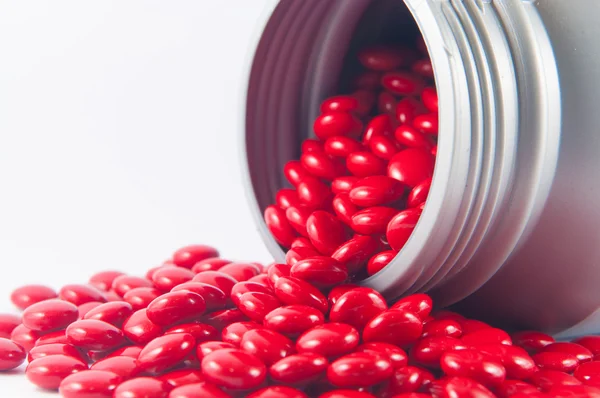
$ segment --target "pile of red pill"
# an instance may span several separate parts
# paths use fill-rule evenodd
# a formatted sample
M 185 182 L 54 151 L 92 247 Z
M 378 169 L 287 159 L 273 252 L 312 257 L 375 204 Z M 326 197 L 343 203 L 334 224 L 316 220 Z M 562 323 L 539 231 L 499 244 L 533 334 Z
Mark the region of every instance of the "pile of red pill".
M 328 269 L 327 281 L 305 278 L 316 284 L 333 284 L 346 280 L 348 276 L 357 279 L 376 273 L 390 262 L 407 241 L 420 217 L 431 185 L 437 148 L 438 120 L 438 102 L 431 65 L 420 42 L 420 52 L 404 47 L 374 46 L 362 50 L 357 57 L 364 70 L 357 74 L 352 85 L 354 92 L 326 99 L 321 105 L 321 113 L 314 123 L 315 139 L 307 139 L 302 143 L 300 159 L 288 162 L 283 171 L 293 188 L 280 189 L 275 198 L 276 203 L 265 210 L 264 219 L 273 236 L 287 251 L 286 262 L 294 267 L 294 272 L 308 273 L 312 269 Z
M 29 285 L 13 291 L 11 301 L 22 311 L 22 316 L 0 314 L 0 370 L 10 370 L 29 360 L 25 373 L 30 382 L 43 389 L 58 390 L 66 398 L 205 398 L 240 397 L 263 398 L 373 398 L 600 397 L 600 336 L 587 336 L 572 342 L 555 342 L 551 336 L 528 330 L 511 335 L 487 324 L 447 311 L 432 312 L 432 301 L 426 294 L 415 294 L 389 304 L 376 290 L 345 283 L 331 288 L 313 285 L 314 273 L 295 273 L 289 264 L 234 263 L 219 257 L 218 251 L 209 246 L 195 245 L 178 249 L 169 261 L 148 271 L 144 278 L 113 271 L 99 272 L 85 284 L 67 284 L 57 292 L 45 286 Z
M 600 398 L 600 336 L 586 336 L 571 342 L 555 342 L 551 336 L 535 331 L 508 332 L 449 311 L 434 311 L 431 297 L 418 293 L 389 304 L 378 291 L 349 283 L 384 268 L 408 240 L 425 204 L 434 168 L 438 128 L 437 99 L 431 66 L 421 41 L 415 50 L 394 46 L 373 46 L 358 53 L 362 71 L 353 78 L 352 92 L 325 100 L 313 128 L 317 138 L 304 141 L 300 160 L 287 163 L 284 172 L 294 189 L 280 189 L 275 204 L 265 210 L 265 220 L 276 240 L 287 249 L 286 264 L 239 263 L 221 258 L 217 249 L 199 244 L 178 249 L 169 260 L 140 277 L 113 271 L 98 272 L 85 284 L 66 284 L 58 292 L 46 286 L 28 285 L 14 291 L 10 299 L 23 315 L 0 314 L 0 371 L 12 370 L 28 360 L 25 376 L 35 385 L 45 390 L 57 390 L 66 398 L 210 398 L 239 397 L 262 398 L 398 398 L 581 397 Z

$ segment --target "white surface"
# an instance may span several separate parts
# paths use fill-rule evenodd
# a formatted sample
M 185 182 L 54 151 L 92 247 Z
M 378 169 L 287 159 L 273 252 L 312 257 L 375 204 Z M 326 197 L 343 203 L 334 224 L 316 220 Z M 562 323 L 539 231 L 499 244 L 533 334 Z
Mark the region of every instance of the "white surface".
M 0 311 L 12 310 L 7 296 L 18 285 L 41 282 L 57 288 L 66 283 L 85 282 L 94 271 L 120 269 L 136 275 L 166 259 L 176 247 L 195 242 L 213 244 L 228 258 L 267 262 L 270 258 L 255 230 L 241 187 L 236 142 L 239 135 L 239 101 L 243 95 L 243 67 L 249 58 L 248 47 L 268 0 L 186 1 L 111 0 L 95 1 L 0 1 L 0 265 L 5 274 L 0 277 Z M 47 396 L 33 388 L 22 374 L 0 376 L 0 398 Z

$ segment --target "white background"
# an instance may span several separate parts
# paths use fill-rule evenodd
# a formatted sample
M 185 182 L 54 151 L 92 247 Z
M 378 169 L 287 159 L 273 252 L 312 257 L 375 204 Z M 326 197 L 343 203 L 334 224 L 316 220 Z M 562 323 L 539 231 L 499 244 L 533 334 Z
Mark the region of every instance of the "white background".
M 215 245 L 226 258 L 267 262 L 270 258 L 256 231 L 242 189 L 238 152 L 246 69 L 262 23 L 273 0 L 184 0 L 21 1 L 0 0 L 0 270 L 0 312 L 13 311 L 8 298 L 12 289 L 26 283 L 44 283 L 56 288 L 66 283 L 85 282 L 94 271 L 117 269 L 136 274 L 162 262 L 176 247 L 196 242 Z M 0 398 L 45 396 L 18 374 L 0 376 Z

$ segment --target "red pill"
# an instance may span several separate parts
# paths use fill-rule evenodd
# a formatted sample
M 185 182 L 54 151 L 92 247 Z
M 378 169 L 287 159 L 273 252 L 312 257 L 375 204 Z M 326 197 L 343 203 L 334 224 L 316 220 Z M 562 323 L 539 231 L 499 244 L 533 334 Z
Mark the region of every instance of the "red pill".
M 135 344 L 145 344 L 162 334 L 162 327 L 152 322 L 148 318 L 146 309 L 142 309 L 135 312 L 124 322 L 122 330 L 123 330 L 125 336 Z
M 361 345 L 356 348 L 355 352 L 370 352 L 378 354 L 388 358 L 391 363 L 393 368 L 396 369 L 405 367 L 408 363 L 408 357 L 405 351 L 398 347 L 394 345 L 386 343 L 380 342 L 373 342 L 371 343 L 366 343 Z
M 105 302 L 107 301 L 106 297 L 103 292 L 92 286 L 86 285 L 70 284 L 72 285 L 66 285 L 59 290 L 59 298 L 66 301 L 70 302 L 78 306 L 84 304 L 88 302 Z
M 249 318 L 260 323 L 267 314 L 276 308 L 278 308 L 281 304 L 277 298 L 273 294 L 258 292 L 247 292 L 240 297 L 238 307 L 241 312 Z
M 169 334 L 180 333 L 185 333 L 190 334 L 196 339 L 196 343 L 200 343 L 205 341 L 217 339 L 219 335 L 219 332 L 213 326 L 199 322 L 192 322 L 194 323 L 189 323 L 177 325 L 172 327 L 166 331 L 165 330 L 165 335 Z
M 327 98 L 321 105 L 320 109 L 321 113 L 336 112 L 349 112 L 356 111 L 359 107 L 359 101 L 355 98 L 351 96 L 347 95 L 340 95 Z
M 486 386 L 496 386 L 502 383 L 506 377 L 506 373 L 505 369 L 500 362 L 484 354 L 473 349 L 466 349 L 446 352 L 440 357 L 441 368 L 444 373 L 449 376 L 456 376 L 469 377 Z
M 423 369 L 413 366 L 406 366 L 395 369 L 391 377 L 388 389 L 389 394 L 399 394 L 415 392 L 419 390 L 422 390 L 428 386 L 434 379 L 433 374 Z
M 138 287 L 140 288 L 135 288 L 128 291 L 124 294 L 123 299 L 126 302 L 131 305 L 132 309 L 136 311 L 143 308 L 146 308 L 151 302 L 162 294 L 160 290 L 154 288 L 146 287 Z M 189 271 L 189 270 L 182 268 L 176 268 L 182 270 Z
M 175 334 L 170 334 L 155 338 L 144 347 L 137 358 L 137 362 L 140 370 L 152 373 L 161 373 L 175 366 L 184 360 L 194 349 L 196 340 L 191 334 L 183 333 L 177 333 Z
M 36 359 L 51 355 L 63 355 L 70 356 L 81 361 L 81 362 L 85 362 L 84 358 L 82 355 L 73 345 L 60 343 L 53 344 L 47 344 L 35 347 L 31 349 L 28 355 L 28 361 L 31 362 Z
M 65 330 L 60 330 L 60 331 L 48 333 L 43 335 L 39 337 L 35 343 L 35 346 L 40 346 L 48 344 L 69 344 L 66 335 Z
M 63 355 L 52 355 L 33 360 L 27 367 L 25 373 L 30 382 L 43 389 L 54 390 L 58 389 L 63 379 L 70 375 L 87 369 L 87 366 L 79 360 L 69 356 Z
M 308 178 L 299 183 L 297 187 L 298 196 L 301 203 L 302 204 L 314 209 L 319 209 L 325 207 L 331 199 L 332 194 L 328 186 L 322 182 L 314 178 Z
M 375 274 L 385 267 L 388 263 L 392 261 L 395 256 L 396 256 L 397 252 L 392 250 L 380 252 L 370 258 L 367 265 L 367 272 L 370 276 Z
M 339 220 L 350 226 L 352 222 L 352 217 L 355 213 L 359 211 L 358 207 L 352 203 L 347 193 L 338 193 L 334 198 L 332 202 L 333 209 Z
M 305 206 L 298 206 L 296 207 L 289 207 L 285 212 L 286 217 L 289 223 L 299 234 L 303 236 L 308 237 L 307 229 L 306 229 L 308 217 L 312 214 L 312 210 Z
M 408 186 L 413 187 L 417 185 L 425 179 L 432 177 L 434 168 L 435 159 L 430 153 L 422 149 L 414 148 L 410 148 L 399 152 L 391 159 L 388 168 L 388 176 L 400 181 Z
M 380 113 L 394 114 L 397 104 L 397 99 L 391 94 L 385 91 L 379 93 L 378 100 L 378 106 L 377 108 Z
M 302 260 L 306 259 L 311 257 L 320 256 L 321 254 L 313 248 L 303 247 L 295 247 L 297 248 L 292 248 L 286 252 L 286 263 L 291 266 Z
M 540 352 L 561 352 L 571 354 L 575 356 L 581 364 L 582 363 L 592 361 L 594 357 L 590 350 L 578 344 L 570 342 L 555 342 L 544 347 Z
M 33 304 L 58 297 L 57 293 L 52 289 L 43 285 L 27 285 L 15 289 L 11 294 L 10 298 L 12 303 L 19 309 L 23 310 Z
M 421 93 L 421 99 L 423 104 L 429 111 L 434 113 L 438 112 L 438 98 L 436 90 L 434 87 L 425 87 Z
M 430 134 L 437 135 L 438 133 L 438 113 L 427 113 L 423 115 L 416 116 L 413 121 L 413 127 L 422 132 L 426 134 Z
M 298 262 L 292 266 L 290 273 L 291 276 L 303 280 L 316 286 L 331 286 L 336 285 L 346 280 L 348 276 L 347 270 L 336 260 L 329 257 L 320 256 L 306 259 Z
M 421 212 L 419 209 L 406 209 L 396 214 L 389 222 L 387 226 L 386 235 L 387 241 L 393 250 L 400 251 L 404 246 L 410 237 L 420 218 Z
M 390 360 L 384 356 L 371 352 L 355 352 L 344 356 L 336 360 L 330 364 L 327 370 L 327 378 L 334 386 L 343 387 L 355 388 L 375 385 L 384 381 L 392 376 L 393 370 L 392 364 Z
M 537 387 L 543 391 L 547 391 L 556 386 L 574 386 L 582 384 L 578 379 L 566 373 L 559 371 L 542 369 L 532 375 L 528 380 L 529 382 Z
M 222 291 L 229 298 L 231 291 L 233 287 L 237 282 L 234 278 L 226 274 L 219 271 L 204 271 L 199 273 L 193 278 L 193 282 L 199 282 L 207 284 L 216 287 Z
M 244 334 L 251 330 L 264 328 L 261 324 L 250 322 L 236 322 L 226 326 L 223 330 L 221 334 L 223 342 L 229 343 L 238 348 L 244 335 Z
M 403 124 L 395 129 L 394 135 L 398 143 L 410 148 L 414 148 L 421 149 L 428 151 L 432 148 L 432 143 L 430 139 L 424 134 L 408 124 Z
M 297 339 L 296 346 L 296 350 L 300 353 L 313 353 L 321 355 L 328 358 L 334 357 L 348 353 L 358 346 L 359 340 L 359 333 L 355 328 L 347 324 L 331 322 L 326 324 L 313 327 L 305 332 Z
M 379 241 L 369 236 L 354 235 L 354 237 L 338 247 L 331 257 L 344 265 L 350 274 L 357 273 L 380 246 Z
M 291 277 L 281 277 L 276 282 L 274 288 L 274 292 L 277 298 L 283 303 L 287 305 L 304 305 L 313 307 L 326 314 L 328 307 L 327 298 L 315 287 L 303 280 Z
M 21 365 L 24 361 L 27 355 L 26 351 L 23 347 L 16 343 L 8 339 L 4 338 L 0 338 L 0 371 L 5 371 L 13 369 Z
M 214 351 L 230 348 L 237 348 L 239 345 L 239 343 L 236 345 L 223 341 L 209 341 L 202 343 L 198 344 L 196 351 L 197 357 L 201 360 L 205 356 Z
M 307 179 L 311 179 L 313 178 L 303 167 L 299 161 L 290 161 L 285 164 L 284 169 L 284 174 L 289 182 L 296 187 L 302 182 Z
M 230 394 L 227 394 L 221 390 L 216 386 L 209 383 L 204 382 L 198 383 L 190 384 L 178 387 L 172 390 L 169 395 L 169 398 L 231 398 Z
M 294 343 L 288 338 L 277 332 L 267 329 L 255 329 L 249 331 L 242 336 L 240 347 L 243 351 L 254 355 L 266 365 L 269 366 L 277 361 L 294 353 Z
M 230 263 L 220 268 L 218 271 L 229 275 L 239 282 L 246 281 L 255 276 L 259 274 L 261 270 L 256 264 L 248 263 Z
M 271 287 L 274 287 L 277 280 L 281 277 L 290 275 L 291 267 L 290 265 L 276 263 L 271 266 L 267 271 L 267 275 L 268 275 Z
M 433 78 L 434 76 L 433 68 L 430 60 L 428 59 L 423 59 L 415 62 L 412 66 L 412 70 L 413 72 L 425 77 L 429 78 Z
M 340 166 L 340 164 L 323 152 L 309 152 L 302 155 L 300 160 L 303 167 L 311 174 L 316 177 L 332 180 L 342 174 L 343 170 Z
M 385 233 L 388 224 L 393 217 L 398 214 L 398 210 L 391 207 L 377 206 L 375 207 L 371 207 L 358 211 L 352 216 L 350 225 L 355 232 L 364 235 L 368 235 L 381 234 Z
M 455 377 L 445 377 L 439 380 L 432 382 L 429 388 L 429 392 L 436 398 L 495 398 L 494 394 L 484 386 L 472 379 L 467 377 Z
M 573 374 L 573 376 L 585 384 L 600 387 L 600 361 L 590 361 L 582 364 L 578 366 Z
M 363 144 L 369 144 L 370 140 L 374 137 L 379 136 L 387 136 L 391 135 L 393 131 L 392 126 L 392 122 L 391 118 L 389 114 L 381 114 L 383 115 L 378 115 L 372 118 L 367 125 L 365 131 L 363 138 Z
M 139 377 L 123 382 L 117 387 L 114 392 L 113 398 L 167 398 L 172 387 L 167 382 L 149 377 Z
M 433 302 L 430 296 L 426 294 L 420 293 L 407 296 L 397 301 L 392 305 L 390 309 L 395 310 L 395 309 L 408 311 L 415 314 L 423 319 L 430 315 L 433 306 Z M 436 319 L 442 319 L 441 317 Z
M 386 162 L 371 152 L 360 151 L 351 153 L 346 159 L 346 166 L 353 175 L 359 177 L 364 177 L 376 175 L 382 175 L 386 174 Z
M 188 269 L 181 267 L 166 267 L 158 270 L 153 274 L 152 279 L 155 287 L 160 290 L 164 292 L 168 292 L 174 287 L 182 283 L 188 282 L 194 277 L 195 273 Z M 126 298 L 127 294 L 123 296 Z
M 545 352 L 543 351 L 532 356 L 536 364 L 541 369 L 545 369 L 556 370 L 568 373 L 570 373 L 578 367 L 579 361 L 575 355 L 564 352 L 550 352 L 552 351 Z
M 125 293 L 132 289 L 140 287 L 154 287 L 151 281 L 144 278 L 126 275 L 122 275 L 114 279 L 112 286 L 112 288 L 116 294 L 117 294 L 121 297 L 123 297 Z
M 351 190 L 353 186 L 360 178 L 353 176 L 342 176 L 344 177 L 339 177 L 333 180 L 331 185 L 331 189 L 334 194 L 347 193 Z
M 322 312 L 316 308 L 304 305 L 300 305 L 296 304 L 277 308 L 270 312 L 266 315 L 263 322 L 265 327 L 271 330 L 287 335 L 295 336 L 313 327 L 324 323 L 324 316 Z
M 268 276 L 265 272 L 254 277 L 249 279 L 248 282 L 251 282 L 261 284 L 266 287 L 271 287 Z
M 369 321 L 364 328 L 363 337 L 363 342 L 384 342 L 400 346 L 404 346 L 415 342 L 421 334 L 423 327 L 422 322 L 417 315 L 407 311 L 396 310 L 384 311 Z
M 355 76 L 353 80 L 353 87 L 365 90 L 374 90 L 379 88 L 380 82 L 380 74 L 372 71 L 366 71 L 362 73 Z
M 297 235 L 287 219 L 285 211 L 275 206 L 270 206 L 265 209 L 264 218 L 266 224 L 273 236 L 280 244 L 288 248 Z
M 15 328 L 21 324 L 21 320 L 19 316 L 10 314 L 0 314 L 0 338 L 9 338 L 12 332 Z
M 435 313 L 434 316 L 435 319 L 450 319 L 455 320 L 462 324 L 466 319 L 465 317 L 461 315 L 451 311 L 446 310 L 442 310 Z M 482 328 L 480 328 L 475 329 L 478 330 Z
M 26 308 L 22 315 L 22 321 L 24 326 L 32 330 L 47 332 L 64 328 L 78 319 L 79 314 L 76 306 L 69 302 L 58 299 L 50 299 L 33 304 Z
M 363 147 L 360 142 L 355 139 L 349 137 L 339 136 L 328 138 L 324 145 L 324 149 L 325 153 L 331 156 L 344 158 L 350 155 L 351 153 L 361 151 Z M 337 176 L 336 178 L 346 178 Z
M 378 136 L 372 138 L 369 143 L 370 147 L 372 153 L 381 158 L 387 161 L 391 160 L 401 147 L 393 138 L 385 136 Z
M 315 381 L 325 372 L 329 364 L 327 360 L 324 356 L 312 353 L 302 353 L 288 356 L 272 364 L 269 369 L 269 374 L 272 379 L 279 383 L 294 384 L 303 384 Z
M 463 320 L 457 320 L 461 325 L 462 326 L 463 334 L 468 334 L 481 329 L 482 329 L 490 328 L 493 327 L 484 322 L 476 320 L 470 319 L 465 319 Z
M 535 393 L 541 392 L 535 387 L 530 384 L 523 381 L 517 380 L 506 380 L 494 390 L 497 395 L 502 398 L 507 398 L 515 394 L 520 393 L 526 394 Z
M 60 384 L 59 391 L 62 397 L 69 398 L 111 398 L 115 389 L 122 381 L 122 377 L 113 372 L 102 370 L 85 370 L 66 377 Z
M 432 180 L 431 178 L 424 180 L 413 188 L 409 194 L 407 201 L 407 205 L 409 208 L 413 208 L 417 207 L 425 202 L 429 192 L 431 186 Z
M 303 154 L 305 153 L 316 152 L 318 153 L 323 152 L 323 144 L 321 141 L 313 139 L 308 139 L 304 140 L 301 146 L 301 153 Z
M 461 340 L 455 338 L 443 336 L 432 336 L 423 338 L 417 341 L 410 351 L 410 356 L 415 362 L 428 367 L 438 368 L 440 364 L 440 357 L 446 352 L 456 350 L 466 349 L 468 347 L 463 344 Z
M 346 232 L 342 223 L 330 213 L 320 210 L 314 212 L 308 217 L 306 225 L 308 236 L 316 249 L 323 254 L 330 255 L 346 240 Z
M 404 124 L 411 124 L 416 116 L 422 114 L 426 112 L 426 110 L 422 103 L 413 97 L 406 97 L 398 101 L 396 109 L 396 118 L 399 123 Z
M 600 358 L 600 336 L 585 336 L 574 340 L 573 343 L 578 344 L 588 349 L 594 356 L 594 360 Z
M 208 381 L 222 387 L 234 390 L 245 390 L 257 387 L 262 384 L 266 377 L 266 366 L 256 356 L 237 349 L 224 349 L 211 352 L 202 359 L 201 366 L 202 371 Z
M 247 398 L 308 398 L 306 394 L 294 388 L 286 386 L 270 386 L 251 393 Z
M 381 79 L 381 83 L 384 88 L 393 94 L 398 95 L 406 96 L 419 94 L 424 87 L 424 80 L 419 76 L 411 73 L 401 72 L 391 72 L 383 75 Z
M 115 278 L 119 276 L 124 275 L 124 273 L 117 271 L 103 271 L 95 274 L 89 279 L 88 283 L 98 289 L 105 292 L 109 291 Z
M 90 367 L 91 370 L 104 371 L 109 371 L 114 373 L 125 379 L 129 379 L 138 375 L 140 371 L 137 363 L 137 359 L 129 356 L 116 356 L 114 357 L 109 357 L 98 361 Z
M 353 113 L 347 112 L 330 112 L 319 115 L 312 126 L 317 137 L 322 140 L 326 140 L 331 137 L 336 136 L 358 136 L 361 132 L 363 127 L 361 122 Z
M 199 318 L 204 313 L 206 306 L 204 299 L 199 294 L 184 290 L 164 294 L 155 299 L 148 305 L 147 312 L 148 319 L 155 324 L 164 326 Z
M 204 378 L 200 370 L 188 369 L 183 369 L 169 372 L 158 377 L 158 379 L 162 380 L 170 384 L 173 388 L 181 386 L 186 385 L 197 383 L 204 382 Z
M 290 207 L 299 205 L 299 199 L 297 193 L 295 189 L 281 189 L 277 192 L 275 201 L 278 207 L 285 210 Z M 205 261 L 207 260 L 202 260 Z
M 546 346 L 555 342 L 554 338 L 546 334 L 540 332 L 534 331 L 523 331 L 521 332 L 517 332 L 512 335 L 513 344 L 517 345 L 523 348 L 528 351 L 532 352 L 536 352 Z
M 440 320 L 433 320 L 424 325 L 422 337 L 433 336 L 447 336 L 457 338 L 461 337 L 462 333 L 462 328 L 460 324 L 456 321 L 449 319 L 444 319 Z
M 187 268 L 191 268 L 198 262 L 210 258 L 219 256 L 219 252 L 214 248 L 209 246 L 203 245 L 191 245 L 179 249 L 173 254 L 172 261 L 176 266 Z
M 228 298 L 223 291 L 219 288 L 210 284 L 201 282 L 196 282 L 192 281 L 181 284 L 173 288 L 171 292 L 181 291 L 183 290 L 192 292 L 198 294 L 204 298 L 207 309 L 211 310 L 223 308 L 228 304 Z M 210 279 L 209 277 L 204 280 Z
M 103 321 L 120 328 L 124 322 L 133 312 L 132 306 L 129 303 L 121 301 L 116 301 L 114 302 L 104 303 L 90 310 L 84 315 L 83 319 L 90 319 Z
M 117 348 L 125 343 L 125 338 L 123 332 L 111 324 L 98 320 L 89 319 L 87 320 L 80 320 L 73 323 L 67 327 L 66 332 L 67 339 L 69 343 L 79 348 L 86 350 L 104 351 Z
M 524 380 L 528 378 L 538 370 L 538 369 L 534 361 L 525 350 L 519 347 L 501 344 L 479 345 L 475 349 L 501 362 L 506 370 L 507 378 Z
M 242 295 L 248 292 L 259 292 L 267 294 L 273 294 L 272 288 L 257 283 L 251 282 L 238 282 L 232 289 L 231 294 L 231 298 L 233 302 L 236 306 L 239 306 Z
M 212 257 L 198 262 L 193 266 L 191 270 L 195 274 L 205 271 L 217 271 L 222 267 L 226 265 L 231 263 L 232 261 L 216 257 Z
M 392 178 L 385 176 L 371 176 L 362 179 L 355 183 L 349 194 L 349 198 L 355 205 L 363 207 L 369 207 L 382 205 L 397 201 L 403 196 L 405 189 L 404 185 L 400 182 Z
M 354 327 L 360 331 L 375 317 L 387 309 L 387 305 L 382 295 L 373 289 L 364 287 L 360 287 L 351 290 L 343 294 L 332 307 L 330 312 L 329 317 L 332 322 L 346 323 Z
M 377 71 L 386 71 L 393 70 L 401 66 L 406 64 L 408 55 L 407 52 L 397 48 L 385 46 L 373 46 L 361 50 L 358 54 L 358 59 L 365 68 Z
M 86 314 L 91 310 L 99 306 L 104 303 L 98 302 L 88 302 L 78 306 L 78 319 L 83 319 Z

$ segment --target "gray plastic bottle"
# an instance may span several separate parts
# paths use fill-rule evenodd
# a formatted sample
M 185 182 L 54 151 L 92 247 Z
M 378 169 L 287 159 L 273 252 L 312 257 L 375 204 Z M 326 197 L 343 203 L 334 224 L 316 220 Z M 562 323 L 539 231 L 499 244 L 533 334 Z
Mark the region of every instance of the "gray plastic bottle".
M 277 261 L 284 261 L 284 252 L 271 237 L 261 217 L 265 207 L 273 202 L 277 190 L 287 185 L 282 172 L 284 162 L 298 157 L 301 140 L 313 135 L 311 127 L 321 100 L 335 93 L 344 58 L 358 34 L 368 37 L 383 29 L 400 28 L 415 21 L 426 42 L 434 69 L 440 107 L 440 133 L 434 180 L 423 216 L 405 247 L 385 269 L 362 283 L 377 289 L 390 298 L 418 291 L 428 291 L 440 305 L 455 305 L 467 313 L 508 327 L 534 328 L 569 336 L 600 331 L 600 126 L 600 22 L 600 3 L 589 0 L 285 0 L 272 2 L 257 30 L 253 59 L 248 66 L 242 144 L 248 196 L 261 235 Z

